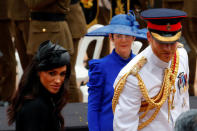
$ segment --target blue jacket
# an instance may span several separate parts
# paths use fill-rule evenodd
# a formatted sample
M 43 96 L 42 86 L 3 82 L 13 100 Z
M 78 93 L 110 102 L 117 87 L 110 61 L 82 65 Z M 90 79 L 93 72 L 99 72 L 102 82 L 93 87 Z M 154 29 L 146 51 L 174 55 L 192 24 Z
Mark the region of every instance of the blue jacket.
M 89 88 L 88 91 L 89 94 L 88 99 L 88 121 L 89 131 L 113 131 L 113 122 L 112 101 L 113 95 L 114 93 L 113 84 L 119 72 L 135 55 L 131 53 L 130 58 L 126 59 L 126 60 L 122 58 L 113 50 L 113 52 L 109 55 L 101 59 L 96 60 L 91 60 L 89 63 L 89 68 L 90 66 L 89 73 L 89 80 L 88 84 L 87 84 Z

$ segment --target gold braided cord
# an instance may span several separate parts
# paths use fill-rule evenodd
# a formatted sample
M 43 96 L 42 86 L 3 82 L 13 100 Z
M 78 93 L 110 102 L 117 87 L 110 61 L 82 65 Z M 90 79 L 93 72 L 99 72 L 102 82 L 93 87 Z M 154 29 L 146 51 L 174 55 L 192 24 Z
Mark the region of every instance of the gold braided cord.
M 127 76 L 128 78 L 129 73 L 127 73 L 122 77 L 120 78 L 122 79 L 120 79 L 115 87 L 114 91 L 114 95 L 112 101 L 112 107 L 113 113 L 115 113 L 115 109 L 119 99 L 119 97 L 124 87 L 126 80 Z
M 163 81 L 162 88 L 160 89 L 164 89 L 162 94 L 163 94 L 163 95 L 162 99 L 158 102 L 157 102 L 149 97 L 147 89 L 145 87 L 144 83 L 139 74 L 136 76 L 139 81 L 138 84 L 140 88 L 141 92 L 145 99 L 147 103 L 154 107 L 161 107 L 166 100 L 167 98 L 168 90 L 169 92 L 168 87 L 169 85 L 165 83 L 170 83 L 169 78 L 170 80 L 170 76 L 169 74 L 171 73 L 167 73 L 171 70 L 167 69 L 165 71 L 164 83 Z M 155 98 L 158 99 L 159 99 L 159 97 Z M 163 90 L 159 91 L 162 92 L 162 91 Z M 161 95 L 157 95 L 160 96 L 161 96 Z
M 171 109 L 173 109 L 173 105 L 174 97 L 176 90 L 175 82 L 178 71 L 179 65 L 179 53 L 180 52 L 176 51 L 176 56 L 173 60 L 171 65 L 171 69 L 176 68 L 172 71 L 174 71 L 172 74 L 172 78 L 171 76 L 172 80 L 173 88 L 171 91 L 174 92 L 172 94 L 172 98 Z M 174 60 L 175 59 L 177 60 Z
M 123 75 L 116 85 L 114 89 L 114 95 L 112 101 L 112 107 L 113 113 L 115 113 L 115 109 L 119 99 L 119 97 L 123 89 L 126 82 L 127 77 L 131 74 L 135 76 L 136 74 L 143 66 L 147 61 L 148 60 L 144 57 L 142 57 L 136 65 L 134 65 L 132 69 L 127 73 Z
M 141 119 L 149 112 L 147 111 L 151 110 L 150 105 L 154 108 L 156 108 L 156 109 L 152 116 L 147 120 L 139 125 L 138 128 L 139 130 L 143 128 L 149 124 L 154 120 L 158 113 L 160 109 L 166 100 L 167 98 L 168 100 L 168 119 L 169 121 L 170 110 L 173 109 L 172 107 L 174 99 L 174 95 L 176 91 L 175 86 L 175 80 L 178 72 L 179 62 L 179 54 L 177 50 L 176 52 L 176 56 L 172 58 L 172 61 L 170 69 L 166 69 L 165 71 L 164 78 L 162 85 L 162 87 L 159 93 L 154 99 L 149 97 L 148 94 L 147 90 L 142 80 L 139 75 L 136 75 L 139 81 L 138 80 L 138 84 L 140 88 L 140 89 L 145 100 L 145 101 L 143 104 L 149 105 L 146 107 L 142 107 L 147 109 L 145 111 L 139 118 Z M 170 95 L 172 92 L 172 99 L 170 99 Z M 173 89 L 171 89 L 172 87 L 173 85 Z
M 149 108 L 150 110 L 153 109 L 154 107 L 147 103 L 146 101 L 143 101 L 141 103 L 140 111 L 139 112 L 146 112 L 147 111 L 147 108 Z M 150 99 L 153 99 L 155 102 L 160 101 L 161 98 L 161 99 L 163 94 L 162 93 L 164 89 L 164 86 L 162 86 L 162 88 L 161 89 L 160 92 L 156 96 Z M 149 107 L 147 107 L 148 105 Z M 163 85 L 163 84 L 162 84 Z
M 171 82 L 169 81 L 170 79 L 171 70 L 170 69 L 166 69 L 165 72 L 164 76 L 164 80 L 160 91 L 156 98 L 154 99 L 150 98 L 148 94 L 148 92 L 139 74 L 137 75 L 138 81 L 139 79 L 138 84 L 139 86 L 146 103 L 148 104 L 148 107 L 147 107 L 145 112 L 148 113 L 150 109 L 149 106 L 150 105 L 154 108 L 156 108 L 155 112 L 152 115 L 149 119 L 144 122 L 141 123 L 138 127 L 139 130 L 143 128 L 153 121 L 157 115 L 160 109 L 164 103 L 167 99 L 170 93 L 168 92 L 171 90 L 169 90 L 171 86 L 170 84 Z M 145 117 L 143 113 L 140 117 L 141 118 Z M 143 114 L 143 117 L 142 116 Z
M 147 107 L 142 109 L 144 109 L 144 111 L 140 111 L 138 112 L 142 112 L 144 113 L 139 116 L 139 119 L 143 119 L 145 117 L 149 110 L 152 110 L 154 108 L 150 105 L 147 105 Z M 141 110 L 141 107 L 140 108 Z
M 140 130 L 152 122 L 155 118 L 159 112 L 160 110 L 160 108 L 156 108 L 156 109 L 152 116 L 151 115 L 151 119 L 149 119 L 142 123 L 138 126 L 138 130 Z

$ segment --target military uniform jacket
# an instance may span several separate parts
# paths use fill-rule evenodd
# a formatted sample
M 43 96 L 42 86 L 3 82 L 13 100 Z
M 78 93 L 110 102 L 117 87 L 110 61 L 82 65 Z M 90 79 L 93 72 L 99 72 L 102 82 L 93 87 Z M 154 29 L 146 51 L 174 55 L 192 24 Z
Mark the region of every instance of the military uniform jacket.
M 68 6 L 70 4 L 70 0 L 24 0 L 27 5 L 32 11 L 33 12 L 44 12 L 57 13 L 61 13 L 65 14 L 69 11 Z
M 70 10 L 68 14 L 66 16 L 66 20 L 68 24 L 70 31 L 72 35 L 72 38 L 80 38 L 86 34 L 87 33 L 87 29 L 85 17 L 82 9 L 79 2 L 78 2 L 74 4 L 70 4 L 69 8 Z
M 35 20 L 31 20 L 30 22 L 30 26 L 29 39 L 27 47 L 27 53 L 30 54 L 35 54 L 40 44 L 41 43 L 47 40 L 51 40 L 53 43 L 57 43 L 64 47 L 66 49 L 72 54 L 73 52 L 73 45 L 72 36 L 68 26 L 68 24 L 65 20 L 59 21 L 47 21 Z M 31 12 L 46 13 L 50 13 L 65 14 L 69 13 L 69 9 L 68 7 L 70 3 L 70 0 L 25 0 L 26 3 L 31 10 Z
M 150 124 L 140 130 L 145 131 L 172 131 L 176 120 L 179 115 L 183 112 L 189 110 L 189 96 L 187 87 L 189 76 L 188 57 L 186 52 L 184 48 L 178 48 L 179 56 L 179 67 L 175 83 L 176 90 L 174 98 L 174 103 L 175 109 L 170 110 L 169 121 L 168 123 L 168 106 L 167 99 L 165 102 L 160 109 L 160 110 L 156 117 Z M 139 119 L 140 114 L 139 111 L 141 103 L 144 99 L 138 85 L 138 80 L 134 75 L 129 75 L 125 84 L 122 92 L 120 95 L 118 103 L 115 109 L 113 125 L 114 131 L 138 131 L 138 125 L 148 119 L 152 114 L 154 110 L 150 110 L 146 116 L 142 119 Z M 115 87 L 120 78 L 132 68 L 132 66 L 136 64 L 143 55 L 146 59 L 147 57 L 147 62 L 141 69 L 138 73 L 141 77 L 145 85 L 148 92 L 149 97 L 151 98 L 157 95 L 160 90 L 163 81 L 164 73 L 164 69 L 170 67 L 171 61 L 168 63 L 161 61 L 158 57 L 154 55 L 150 46 L 149 46 L 126 65 L 121 71 L 115 81 L 114 86 Z
M 13 20 L 19 20 L 17 21 L 24 20 L 29 20 L 30 18 L 30 10 L 25 3 L 24 0 L 11 0 L 10 8 L 9 13 L 9 18 Z

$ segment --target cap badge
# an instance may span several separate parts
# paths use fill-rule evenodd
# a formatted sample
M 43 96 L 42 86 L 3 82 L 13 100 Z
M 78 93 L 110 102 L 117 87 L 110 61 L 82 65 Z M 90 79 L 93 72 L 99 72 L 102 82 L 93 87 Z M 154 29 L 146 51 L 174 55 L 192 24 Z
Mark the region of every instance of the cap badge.
M 171 30 L 171 26 L 169 22 L 166 27 L 166 28 L 169 32 Z

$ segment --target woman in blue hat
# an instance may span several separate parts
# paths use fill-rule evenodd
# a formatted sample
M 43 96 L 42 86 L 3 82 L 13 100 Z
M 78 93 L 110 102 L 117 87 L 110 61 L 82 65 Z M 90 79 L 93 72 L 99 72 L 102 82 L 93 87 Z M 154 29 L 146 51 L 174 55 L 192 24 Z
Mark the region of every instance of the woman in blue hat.
M 114 16 L 110 22 L 110 24 L 106 26 L 100 28 L 87 34 L 89 36 L 109 36 L 109 39 L 113 42 L 115 47 L 110 55 L 98 60 L 97 59 L 89 61 L 89 81 L 87 85 L 89 86 L 88 93 L 89 93 L 88 100 L 88 121 L 89 131 L 113 131 L 113 119 L 112 104 L 112 100 L 114 92 L 113 85 L 115 79 L 119 72 L 131 59 L 136 56 L 132 53 L 131 47 L 134 40 L 138 38 L 146 39 L 146 31 L 138 29 L 138 23 L 135 18 L 133 11 L 132 13 L 128 14 L 122 14 Z

